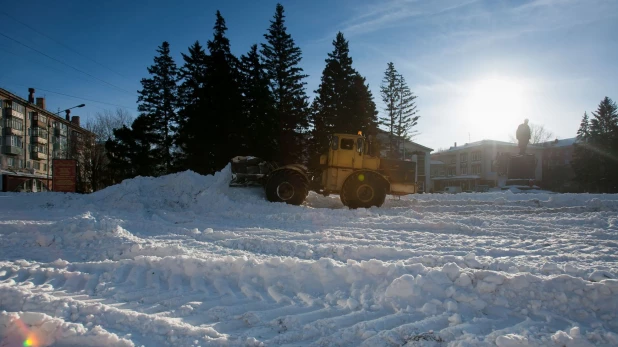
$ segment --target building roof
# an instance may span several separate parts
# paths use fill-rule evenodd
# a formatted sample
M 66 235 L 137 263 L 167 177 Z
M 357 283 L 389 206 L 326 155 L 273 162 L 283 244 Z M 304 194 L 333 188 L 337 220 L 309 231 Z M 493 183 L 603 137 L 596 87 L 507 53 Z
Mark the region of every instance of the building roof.
M 54 118 L 74 128 L 77 128 L 84 132 L 94 134 L 86 129 L 80 126 L 78 126 L 62 117 L 62 116 L 42 108 L 41 108 L 35 104 L 29 102 L 25 99 L 5 89 L 0 88 L 0 93 L 6 94 L 11 98 L 19 102 L 24 106 L 38 111 L 44 113 L 44 115 Z
M 415 142 L 409 140 L 405 140 L 404 143 L 404 145 L 408 150 L 409 146 L 413 146 L 418 147 L 425 150 L 430 152 L 434 150 L 433 149 L 419 144 Z M 378 128 L 378 132 L 377 136 L 379 137 L 383 137 L 388 136 L 388 132 Z
M 457 146 L 451 146 L 449 149 L 434 153 L 435 154 L 441 154 L 451 152 L 455 152 L 460 150 L 464 150 L 476 147 L 480 147 L 484 145 L 493 145 L 493 146 L 497 145 L 513 147 L 517 147 L 517 143 L 496 140 L 492 140 L 484 139 L 484 140 L 468 143 L 463 144 L 465 145 Z M 528 148 L 535 149 L 539 149 L 543 147 L 537 145 L 528 145 Z
M 572 137 L 574 138 L 560 139 L 562 140 L 556 139 L 556 140 L 539 143 L 538 145 L 545 147 L 566 147 L 574 145 L 577 141 L 577 137 Z
M 454 176 L 445 176 L 433 177 L 430 179 L 435 180 L 462 180 L 473 179 L 477 179 L 481 178 L 480 175 L 458 175 Z

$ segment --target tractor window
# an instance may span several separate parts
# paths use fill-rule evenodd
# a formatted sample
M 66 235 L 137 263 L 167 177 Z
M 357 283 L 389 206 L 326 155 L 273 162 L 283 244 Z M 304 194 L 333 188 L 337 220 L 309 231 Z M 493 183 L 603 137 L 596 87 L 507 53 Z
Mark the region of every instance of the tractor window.
M 354 146 L 354 140 L 352 139 L 342 139 L 341 142 L 341 149 L 349 150 L 353 150 Z
M 333 136 L 332 143 L 332 150 L 337 150 L 339 146 L 338 145 L 338 136 Z
M 358 138 L 357 141 L 357 150 L 359 154 L 363 154 L 364 142 L 362 138 Z

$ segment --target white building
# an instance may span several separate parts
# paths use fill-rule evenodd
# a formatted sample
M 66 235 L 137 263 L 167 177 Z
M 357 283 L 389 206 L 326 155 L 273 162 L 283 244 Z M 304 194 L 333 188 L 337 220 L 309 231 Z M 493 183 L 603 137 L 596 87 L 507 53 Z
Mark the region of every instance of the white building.
M 473 190 L 480 185 L 492 187 L 503 187 L 507 178 L 505 172 L 501 172 L 496 161 L 500 154 L 519 154 L 519 149 L 515 143 L 491 140 L 483 140 L 477 142 L 467 143 L 462 146 L 455 145 L 447 150 L 431 154 L 431 160 L 430 177 L 431 181 L 430 192 L 442 191 L 446 186 L 458 186 L 464 190 Z M 535 155 L 536 161 L 535 180 L 539 183 L 542 179 L 542 161 L 543 146 L 528 145 L 526 153 Z

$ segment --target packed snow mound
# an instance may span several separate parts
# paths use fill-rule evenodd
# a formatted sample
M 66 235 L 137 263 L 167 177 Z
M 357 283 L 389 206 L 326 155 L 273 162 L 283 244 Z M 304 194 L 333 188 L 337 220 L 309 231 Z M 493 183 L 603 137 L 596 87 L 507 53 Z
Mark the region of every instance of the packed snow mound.
M 192 171 L 188 171 L 157 177 L 139 177 L 128 179 L 117 185 L 112 186 L 88 196 L 90 201 L 100 203 L 107 207 L 120 208 L 126 208 L 134 211 L 162 209 L 176 211 L 180 211 L 193 207 L 198 201 L 206 202 L 199 198 L 207 194 L 211 198 L 226 192 L 231 176 L 230 165 L 214 175 L 203 176 Z

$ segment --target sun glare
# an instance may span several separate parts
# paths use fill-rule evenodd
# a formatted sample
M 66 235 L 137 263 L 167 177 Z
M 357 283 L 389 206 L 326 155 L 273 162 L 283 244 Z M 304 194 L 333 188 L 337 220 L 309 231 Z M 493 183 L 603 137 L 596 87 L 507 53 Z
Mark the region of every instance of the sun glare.
M 494 77 L 481 80 L 472 84 L 467 96 L 465 109 L 466 123 L 474 130 L 475 140 L 488 139 L 499 139 L 503 137 L 503 133 L 508 133 L 513 126 L 522 122 L 526 115 L 523 114 L 524 90 L 522 83 L 511 79 Z

